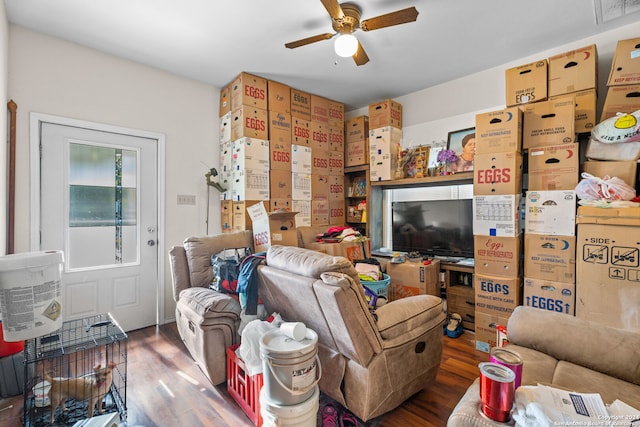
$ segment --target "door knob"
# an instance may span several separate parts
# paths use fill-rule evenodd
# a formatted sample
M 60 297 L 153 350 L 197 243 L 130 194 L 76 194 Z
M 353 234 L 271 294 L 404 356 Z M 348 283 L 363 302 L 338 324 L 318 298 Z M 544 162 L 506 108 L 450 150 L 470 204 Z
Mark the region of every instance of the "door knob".
M 150 246 L 154 246 L 155 244 L 155 240 L 151 239 L 149 240 L 148 240 L 147 244 Z

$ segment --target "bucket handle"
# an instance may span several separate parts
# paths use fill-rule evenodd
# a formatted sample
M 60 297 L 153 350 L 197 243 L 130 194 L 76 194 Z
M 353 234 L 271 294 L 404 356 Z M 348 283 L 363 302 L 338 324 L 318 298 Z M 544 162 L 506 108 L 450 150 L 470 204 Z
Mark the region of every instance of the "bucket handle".
M 312 384 L 309 385 L 306 389 L 302 390 L 293 390 L 291 389 L 281 381 L 273 370 L 273 366 L 280 367 L 286 367 L 291 365 L 283 365 L 275 364 L 271 359 L 267 357 L 266 360 L 268 362 L 269 368 L 273 376 L 279 385 L 293 395 L 300 395 L 306 393 L 316 386 L 320 379 L 322 375 L 322 370 L 319 358 L 317 352 L 315 356 L 317 366 L 316 375 L 317 377 Z

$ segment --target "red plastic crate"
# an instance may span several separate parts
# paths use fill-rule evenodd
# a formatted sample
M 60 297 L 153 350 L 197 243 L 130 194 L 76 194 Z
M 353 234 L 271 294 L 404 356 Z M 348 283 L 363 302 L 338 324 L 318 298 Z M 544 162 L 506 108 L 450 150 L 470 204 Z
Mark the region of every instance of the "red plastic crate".
M 250 376 L 246 373 L 246 366 L 244 362 L 238 358 L 235 352 L 239 345 L 237 344 L 227 348 L 227 388 L 229 393 L 239 405 L 250 419 L 256 427 L 261 427 L 263 422 L 260 412 L 260 407 L 259 398 L 261 389 L 263 385 L 263 373 Z

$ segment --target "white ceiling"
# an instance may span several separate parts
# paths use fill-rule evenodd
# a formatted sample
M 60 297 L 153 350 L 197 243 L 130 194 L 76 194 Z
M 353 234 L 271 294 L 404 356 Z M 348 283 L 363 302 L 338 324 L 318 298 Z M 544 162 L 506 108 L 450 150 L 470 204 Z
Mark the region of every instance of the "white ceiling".
M 371 61 L 360 68 L 349 58 L 340 58 L 333 52 L 333 40 L 326 40 L 291 50 L 284 47 L 284 43 L 332 31 L 329 15 L 319 0 L 5 0 L 8 19 L 12 23 L 222 88 L 242 70 L 290 85 L 298 89 L 344 102 L 349 110 L 386 98 L 393 98 L 484 70 L 624 25 L 639 22 L 640 0 L 358 0 L 363 20 L 414 5 L 420 11 L 416 22 L 365 32 L 360 30 L 355 32 Z

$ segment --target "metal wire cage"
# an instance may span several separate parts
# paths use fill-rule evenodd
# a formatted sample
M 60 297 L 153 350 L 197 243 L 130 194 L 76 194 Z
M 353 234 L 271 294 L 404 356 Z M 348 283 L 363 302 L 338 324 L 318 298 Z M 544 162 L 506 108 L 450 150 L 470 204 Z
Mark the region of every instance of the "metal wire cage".
M 24 356 L 24 397 L 23 424 L 28 427 L 63 426 L 74 425 L 79 421 L 87 418 L 91 414 L 118 412 L 122 421 L 126 421 L 127 343 L 127 335 L 109 313 L 64 322 L 61 328 L 53 333 L 25 341 Z

